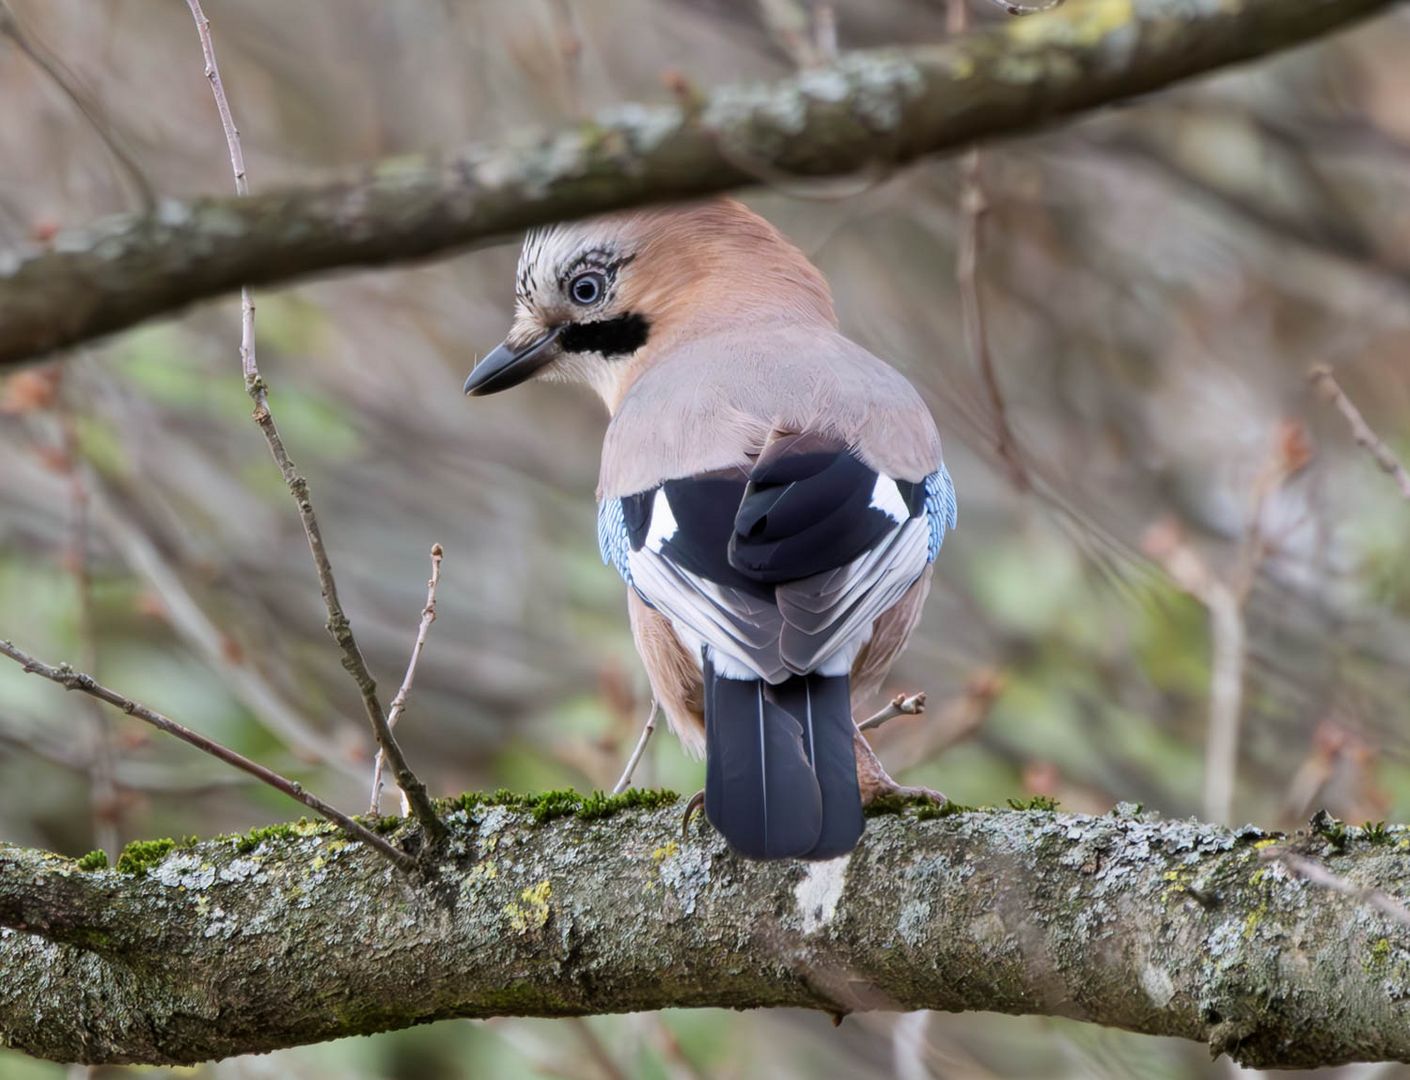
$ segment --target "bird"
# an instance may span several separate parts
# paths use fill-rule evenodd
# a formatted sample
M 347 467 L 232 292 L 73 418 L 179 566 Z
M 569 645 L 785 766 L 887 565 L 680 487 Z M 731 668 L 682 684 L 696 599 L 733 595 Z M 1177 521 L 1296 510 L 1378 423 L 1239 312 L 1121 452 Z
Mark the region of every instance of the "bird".
M 875 693 L 918 622 L 944 536 L 956 526 L 956 501 L 935 421 L 907 378 L 840 332 L 828 282 L 801 250 L 763 217 L 731 198 L 624 211 L 533 229 L 525 237 L 517 269 L 514 316 L 506 339 L 475 365 L 463 388 L 468 396 L 496 394 L 532 378 L 587 384 L 609 410 L 597 489 L 599 551 L 626 583 L 629 622 L 654 698 L 687 751 L 706 759 L 705 816 L 736 853 L 751 859 L 832 859 L 853 851 L 865 830 L 864 803 L 886 793 L 943 795 L 894 783 L 855 726 L 853 708 Z

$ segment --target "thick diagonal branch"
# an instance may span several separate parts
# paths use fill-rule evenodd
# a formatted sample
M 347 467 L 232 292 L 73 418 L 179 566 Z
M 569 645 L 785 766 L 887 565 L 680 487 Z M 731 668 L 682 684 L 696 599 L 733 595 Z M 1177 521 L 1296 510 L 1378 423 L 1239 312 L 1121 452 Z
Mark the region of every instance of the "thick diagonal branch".
M 589 800 L 541 825 L 524 809 L 481 802 L 450 813 L 451 831 L 430 881 L 418 882 L 321 824 L 177 848 L 136 877 L 111 871 L 85 872 L 55 856 L 0 845 L 0 924 L 29 931 L 0 933 L 0 1043 L 61 1061 L 180 1063 L 401 1027 L 439 1018 L 508 1015 L 569 1016 L 673 1007 L 804 1007 L 839 1013 L 867 1009 L 983 1010 L 1072 1017 L 1147 1033 L 1201 1040 L 1246 1064 L 1265 1068 L 1323 1065 L 1361 1059 L 1410 1059 L 1410 928 L 1364 901 L 1367 895 L 1403 900 L 1410 890 L 1405 827 L 1343 828 L 1289 838 L 1144 817 L 997 811 L 871 818 L 859 850 L 831 863 L 752 863 L 736 857 L 703 825 L 680 840 L 680 805 L 605 814 Z M 1284 863 L 1289 854 L 1323 868 L 1342 890 L 1323 887 Z
M 401 157 L 337 182 L 238 199 L 166 200 L 150 213 L 112 217 L 60 235 L 50 247 L 0 255 L 0 368 L 247 285 L 267 285 L 341 268 L 429 257 L 541 223 L 647 202 L 699 196 L 757 183 L 759 175 L 824 177 L 893 165 L 1043 125 L 1316 38 L 1392 5 L 1390 0 L 1229 0 L 1199 5 L 1181 0 L 1071 0 L 1058 8 L 935 46 L 851 53 L 779 83 L 721 87 L 694 105 L 622 106 L 565 131 L 505 147 L 474 146 L 449 157 Z

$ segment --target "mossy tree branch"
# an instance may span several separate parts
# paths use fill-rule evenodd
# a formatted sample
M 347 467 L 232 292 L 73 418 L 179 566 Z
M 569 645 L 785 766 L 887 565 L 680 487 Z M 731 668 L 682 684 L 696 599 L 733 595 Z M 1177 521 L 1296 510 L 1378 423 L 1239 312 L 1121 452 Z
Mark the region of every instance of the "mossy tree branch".
M 623 105 L 573 129 L 504 147 L 475 146 L 445 158 L 411 156 L 382 162 L 349 179 L 239 199 L 164 200 L 150 213 L 116 216 L 61 234 L 47 247 L 0 254 L 0 369 L 247 285 L 267 285 L 341 268 L 429 257 L 541 223 L 653 201 L 699 196 L 782 176 L 826 177 L 891 166 L 981 141 L 1021 132 L 1310 40 L 1392 5 L 1390 0 L 1071 0 L 1059 8 L 934 46 L 853 53 L 775 85 L 726 86 L 675 105 Z
M 733 857 L 706 827 L 680 838 L 680 804 L 608 812 L 615 804 L 550 796 L 534 809 L 477 802 L 449 813 L 450 836 L 430 883 L 415 882 L 324 824 L 270 828 L 248 837 L 149 847 L 127 861 L 128 872 L 85 870 L 58 856 L 0 845 L 0 980 L 0 1041 L 32 1054 L 63 1061 L 181 1063 L 395 1028 L 439 1018 L 508 1015 L 564 1016 L 671 1007 L 805 1007 L 841 1013 L 865 1009 L 985 1010 L 1053 1015 L 1198 1040 L 1258 1068 L 1325 1065 L 1360 1059 L 1410 1059 L 1410 927 L 1357 899 L 1312 883 L 1268 854 L 1271 845 L 1301 853 L 1357 887 L 1403 898 L 1410 890 L 1410 829 L 1345 829 L 1323 821 L 1320 831 L 1288 839 L 1122 813 L 1096 818 L 1037 811 L 974 811 L 923 819 L 912 813 L 874 817 L 856 853 L 831 863 L 752 863 Z

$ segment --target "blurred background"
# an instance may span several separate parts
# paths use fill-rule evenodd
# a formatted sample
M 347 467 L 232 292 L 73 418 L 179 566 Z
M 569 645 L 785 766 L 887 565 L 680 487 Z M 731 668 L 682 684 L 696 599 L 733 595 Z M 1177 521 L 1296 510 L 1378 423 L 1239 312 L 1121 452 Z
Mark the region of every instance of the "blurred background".
M 819 263 L 833 284 L 845 331 L 908 374 L 934 408 L 960 498 L 960 528 L 946 542 L 924 621 L 887 692 L 926 690 L 928 712 L 888 722 L 874 741 L 893 774 L 973 805 L 1044 793 L 1071 811 L 1102 813 L 1123 799 L 1168 814 L 1295 828 L 1319 807 L 1355 823 L 1410 815 L 1410 503 L 1354 442 L 1346 419 L 1308 383 L 1309 368 L 1324 364 L 1394 451 L 1410 454 L 1410 20 L 1401 13 L 1331 41 L 983 152 L 833 183 L 774 181 L 744 195 Z M 462 398 L 463 377 L 508 328 L 517 242 L 436 263 L 342 277 L 256 295 L 259 360 L 289 452 L 310 481 L 343 598 L 386 702 L 400 681 L 424 599 L 431 544 L 445 545 L 439 610 L 401 733 L 410 758 L 436 794 L 479 788 L 611 787 L 647 715 L 645 680 L 631 647 L 621 582 L 596 554 L 593 493 L 604 413 L 587 391 L 538 384 L 482 401 Z M 239 299 L 231 296 L 0 380 L 0 633 L 48 661 L 63 660 L 299 780 L 350 811 L 367 806 L 371 741 L 353 685 L 339 666 L 297 516 L 256 427 L 239 377 Z M 549 0 L 207 0 L 219 56 L 255 192 L 374 159 L 568 123 L 612 102 L 669 100 L 671 85 L 780 77 L 839 48 L 942 40 L 949 12 L 934 0 L 619 0 L 591 5 Z M 199 1077 L 1220 1076 L 1240 1071 L 1196 1046 L 1046 1019 L 931 1014 L 854 1016 L 836 1030 L 823 1015 L 700 1011 L 562 1021 L 456 1022 L 181 1071 Z M 0 13 L 0 250 L 162 195 L 228 192 L 230 167 L 186 6 L 145 0 L 12 0 Z M 75 855 L 142 837 L 237 830 L 298 815 L 278 794 L 8 664 L 0 667 L 0 839 Z M 635 782 L 695 791 L 704 770 L 658 733 Z M 1005 452 L 963 307 L 976 298 L 1012 434 Z M 973 283 L 955 273 L 975 216 L 961 211 L 967 187 L 987 200 Z M 0 1051 L 0 1076 L 50 1080 L 66 1071 Z M 1397 1067 L 1360 1066 L 1326 1076 L 1410 1076 Z M 976 0 L 973 21 L 1010 17 Z

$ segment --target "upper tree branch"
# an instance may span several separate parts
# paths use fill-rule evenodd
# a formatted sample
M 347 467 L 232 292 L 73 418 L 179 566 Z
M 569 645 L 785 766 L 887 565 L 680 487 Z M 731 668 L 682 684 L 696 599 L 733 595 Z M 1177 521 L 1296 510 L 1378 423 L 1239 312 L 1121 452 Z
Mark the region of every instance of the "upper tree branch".
M 757 182 L 759 175 L 825 177 L 892 164 L 1019 132 L 1309 40 L 1391 5 L 1392 0 L 1225 0 L 1217 5 L 1175 0 L 1072 0 L 1060 8 L 935 46 L 853 53 L 779 83 L 719 88 L 694 105 L 620 106 L 572 129 L 505 147 L 474 146 L 450 157 L 399 157 L 337 182 L 238 199 L 165 200 L 151 213 L 115 216 L 59 235 L 51 246 L 0 255 L 0 369 L 241 287 L 294 280 L 317 272 L 431 256 L 537 224 L 641 203 L 705 195 Z
M 867 1008 L 981 1010 L 1066 1016 L 1143 1032 L 1202 1040 L 1244 1063 L 1266 1068 L 1410 1057 L 1410 928 L 1363 901 L 1365 896 L 1405 897 L 1410 889 L 1406 828 L 1347 829 L 1322 821 L 1320 833 L 1277 841 L 1259 832 L 1112 814 L 1098 818 L 1037 812 L 971 811 L 936 820 L 874 817 L 857 852 L 831 863 L 752 863 L 735 857 L 703 826 L 680 842 L 679 806 L 537 825 L 525 811 L 484 804 L 455 811 L 435 876 L 418 884 L 326 826 L 299 826 L 175 850 L 136 877 L 110 871 L 87 873 L 57 856 L 0 845 L 0 927 L 0 955 L 0 1043 L 59 1061 L 179 1063 L 395 1028 L 444 1017 L 561 1016 L 673 1007 L 806 1007 L 840 1013 Z

